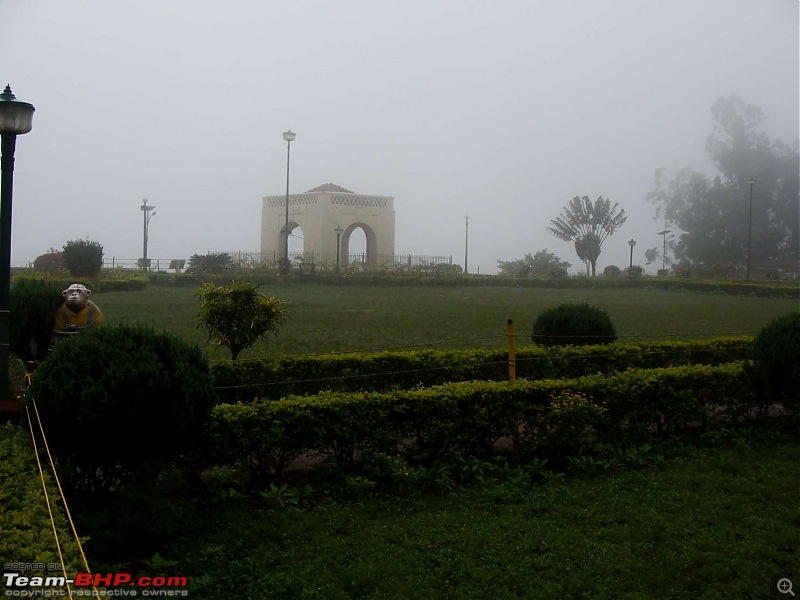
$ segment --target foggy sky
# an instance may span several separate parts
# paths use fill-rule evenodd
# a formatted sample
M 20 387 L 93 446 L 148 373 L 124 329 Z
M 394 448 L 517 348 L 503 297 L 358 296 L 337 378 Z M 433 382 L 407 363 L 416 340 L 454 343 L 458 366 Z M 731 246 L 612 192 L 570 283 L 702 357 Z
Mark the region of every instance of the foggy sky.
M 150 225 L 150 258 L 186 258 L 195 253 L 260 249 L 261 197 L 285 191 L 286 145 L 280 134 L 290 127 L 298 136 L 292 144 L 290 192 L 299 193 L 330 181 L 358 193 L 395 196 L 397 253 L 448 254 L 460 265 L 464 257 L 464 215 L 469 214 L 469 271 L 494 272 L 498 259 L 511 260 L 547 247 L 582 271 L 573 247 L 544 230 L 573 195 L 607 196 L 624 208 L 629 221 L 605 243 L 597 267 L 629 264 L 628 239 L 638 240 L 634 262 L 644 266 L 644 249 L 661 245 L 652 205 L 645 202 L 656 167 L 674 171 L 686 165 L 713 175 L 704 147 L 712 128 L 710 107 L 719 96 L 735 95 L 765 111 L 767 134 L 788 142 L 798 138 L 798 2 L 794 0 L 402 0 L 277 1 L 273 0 L 113 0 L 0 0 L 0 84 L 10 83 L 18 99 L 35 104 L 34 130 L 17 140 L 13 220 L 13 265 L 22 265 L 72 239 L 89 238 L 103 244 L 106 258 L 136 259 L 142 253 L 142 198 L 158 207 Z

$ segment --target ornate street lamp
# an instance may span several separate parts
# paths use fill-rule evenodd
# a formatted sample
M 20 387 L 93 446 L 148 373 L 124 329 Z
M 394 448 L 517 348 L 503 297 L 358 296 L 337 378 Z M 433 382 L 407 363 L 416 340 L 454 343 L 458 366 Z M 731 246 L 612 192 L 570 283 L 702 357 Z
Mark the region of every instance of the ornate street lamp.
M 155 212 L 149 213 L 157 207 L 147 205 L 147 199 L 143 199 L 141 209 L 143 212 L 143 252 L 142 267 L 145 271 L 149 270 L 148 255 L 149 227 L 150 219 L 158 213 Z
M 339 275 L 340 271 L 340 238 L 343 231 L 342 226 L 337 226 L 334 230 L 336 234 L 337 238 L 336 246 L 336 274 Z
M 0 168 L 2 172 L 0 183 L 0 401 L 9 400 L 9 384 L 8 375 L 10 352 L 10 338 L 9 334 L 10 318 L 9 310 L 10 306 L 11 228 L 13 185 L 14 155 L 17 136 L 30 132 L 32 128 L 32 120 L 35 109 L 32 104 L 16 100 L 9 84 L 0 96 L 0 128 L 1 146 Z
M 756 182 L 756 178 L 748 178 L 747 181 L 750 186 L 749 217 L 748 230 L 747 262 L 746 265 L 746 279 L 750 280 L 751 258 L 751 244 L 752 222 L 752 213 L 753 191 L 753 187 Z
M 288 256 L 289 252 L 288 247 L 289 230 L 288 229 L 289 207 L 289 178 L 290 156 L 290 143 L 296 139 L 296 134 L 290 130 L 288 130 L 282 134 L 284 139 L 287 143 L 287 166 L 285 210 L 284 243 L 284 255 L 283 268 L 284 274 L 288 275 L 290 262 Z
M 633 262 L 633 251 L 635 246 L 637 242 L 633 239 L 632 239 L 628 241 L 628 245 L 630 246 L 630 257 L 629 270 L 632 270 Z

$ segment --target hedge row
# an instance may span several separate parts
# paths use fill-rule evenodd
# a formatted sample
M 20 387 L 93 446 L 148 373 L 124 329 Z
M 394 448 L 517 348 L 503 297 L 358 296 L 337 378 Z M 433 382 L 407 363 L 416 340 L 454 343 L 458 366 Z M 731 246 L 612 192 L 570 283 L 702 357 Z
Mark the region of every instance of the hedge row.
M 24 571 L 26 575 L 42 575 L 57 576 L 63 573 L 47 571 L 47 565 L 60 562 L 44 495 L 29 434 L 18 426 L 7 424 L 0 427 L 0 524 L 0 554 L 4 563 L 36 563 L 44 566 L 40 569 L 35 568 Z M 54 513 L 60 543 L 68 573 L 85 570 L 82 566 L 77 545 L 73 539 L 59 501 Z M 48 494 L 51 502 L 57 502 L 59 495 L 55 484 L 50 477 L 46 476 Z M 21 569 L 6 569 L 6 571 L 18 571 Z
M 508 379 L 508 352 L 500 349 L 439 351 L 431 350 L 314 356 L 280 357 L 269 359 L 212 363 L 211 372 L 220 401 L 228 403 L 251 401 L 256 398 L 278 399 L 291 394 L 299 395 L 319 392 L 323 390 L 344 391 L 406 389 L 473 380 L 501 381 Z M 634 368 L 638 369 L 695 364 L 718 364 L 750 358 L 752 338 L 739 337 L 696 341 L 651 342 L 575 347 L 551 347 L 525 346 L 516 351 L 516 376 L 532 380 L 577 377 L 591 373 L 612 373 Z
M 260 483 L 280 476 L 291 461 L 301 455 L 332 457 L 340 467 L 351 468 L 360 458 L 378 455 L 400 456 L 422 465 L 455 453 L 483 458 L 492 454 L 496 441 L 507 438 L 515 455 L 521 460 L 537 454 L 563 461 L 587 451 L 593 444 L 619 444 L 691 429 L 705 429 L 711 419 L 738 419 L 752 412 L 757 401 L 745 362 L 714 366 L 689 366 L 623 372 L 613 376 L 595 375 L 577 379 L 503 382 L 461 382 L 423 389 L 374 393 L 345 393 L 327 392 L 314 396 L 286 398 L 282 400 L 219 405 L 213 408 L 210 429 L 209 458 L 218 464 L 235 465 L 247 470 L 251 483 Z
M 94 292 L 115 292 L 140 291 L 145 289 L 148 285 L 149 281 L 147 277 L 143 276 L 137 276 L 106 278 L 97 278 L 73 277 L 67 274 L 65 275 L 54 276 L 42 274 L 38 274 L 34 276 L 24 275 L 15 275 L 12 279 L 12 284 L 21 279 L 44 280 L 52 282 L 63 289 L 76 282 L 82 283 Z

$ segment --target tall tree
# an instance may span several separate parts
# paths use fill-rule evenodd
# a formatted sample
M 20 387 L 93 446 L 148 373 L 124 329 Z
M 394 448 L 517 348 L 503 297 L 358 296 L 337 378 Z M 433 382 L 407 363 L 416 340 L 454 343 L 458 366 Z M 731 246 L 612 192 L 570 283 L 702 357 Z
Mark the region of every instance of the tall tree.
M 618 203 L 612 204 L 609 199 L 603 199 L 601 195 L 594 203 L 586 196 L 581 197 L 575 196 L 565 207 L 561 215 L 551 221 L 551 225 L 546 229 L 560 240 L 573 242 L 579 259 L 586 264 L 588 276 L 591 266 L 591 275 L 596 276 L 596 262 L 601 252 L 602 245 L 606 238 L 616 232 L 627 219 L 624 210 L 618 210 Z
M 749 234 L 751 241 L 751 261 L 754 266 L 767 266 L 784 262 L 798 264 L 800 236 L 800 157 L 797 140 L 792 145 L 770 140 L 761 129 L 764 119 L 762 111 L 734 96 L 718 99 L 712 107 L 714 129 L 706 144 L 706 150 L 719 173 L 712 179 L 687 167 L 680 171 L 668 182 L 663 169 L 656 170 L 655 188 L 646 198 L 656 206 L 656 217 L 683 232 L 671 246 L 677 259 L 708 267 L 724 263 L 731 263 L 743 268 L 747 260 Z M 750 214 L 750 178 L 756 179 L 753 186 L 752 221 Z
M 553 253 L 545 249 L 536 252 L 533 256 L 529 253 L 525 254 L 524 258 L 511 261 L 502 261 L 498 260 L 498 267 L 500 274 L 515 277 L 523 277 L 531 275 L 566 275 L 571 263 L 562 260 Z

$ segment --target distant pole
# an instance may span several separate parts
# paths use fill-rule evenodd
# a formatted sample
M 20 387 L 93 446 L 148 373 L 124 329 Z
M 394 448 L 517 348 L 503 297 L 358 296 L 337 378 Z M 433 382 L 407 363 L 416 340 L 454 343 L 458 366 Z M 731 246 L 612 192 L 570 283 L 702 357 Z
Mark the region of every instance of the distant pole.
M 334 230 L 336 234 L 337 238 L 336 245 L 336 274 L 339 275 L 340 271 L 340 239 L 342 232 L 343 234 L 343 229 L 338 225 Z
M 635 246 L 637 242 L 633 239 L 632 239 L 628 241 L 628 245 L 630 246 L 630 257 L 629 270 L 632 270 L 633 262 L 633 251 Z
M 289 182 L 290 160 L 290 143 L 295 140 L 296 134 L 290 130 L 288 130 L 282 134 L 285 141 L 287 141 L 287 158 L 286 181 L 285 214 L 284 239 L 284 259 L 283 270 L 286 275 L 289 271 L 288 244 L 289 232 L 288 228 L 289 214 Z
M 748 232 L 747 257 L 746 270 L 746 280 L 750 280 L 751 264 L 751 245 L 752 223 L 752 214 L 753 192 L 753 187 L 756 182 L 756 178 L 749 178 L 747 181 L 750 186 L 749 213 Z
M 143 246 L 142 269 L 146 271 L 148 270 L 148 252 L 149 230 L 149 224 L 151 217 L 158 213 L 154 212 L 150 214 L 156 207 L 147 205 L 147 199 L 143 199 L 141 209 L 143 212 Z
M 467 274 L 468 272 L 468 243 L 469 221 L 469 215 L 465 215 L 465 254 L 464 269 L 464 273 Z
M 662 263 L 662 272 L 666 271 L 665 270 L 666 252 L 666 235 L 671 231 L 666 229 L 658 233 L 658 235 L 662 235 L 663 237 Z

